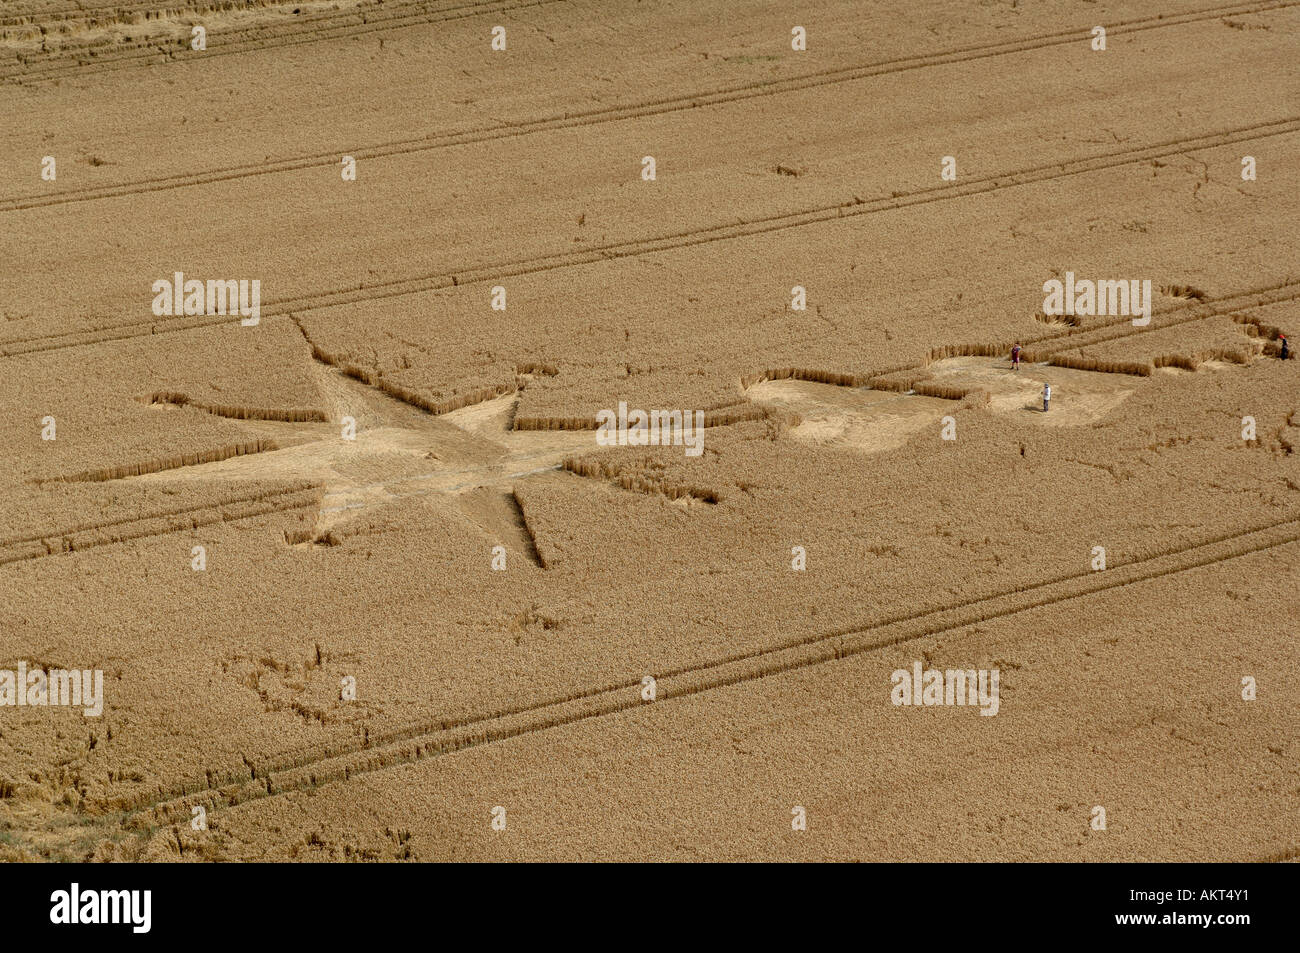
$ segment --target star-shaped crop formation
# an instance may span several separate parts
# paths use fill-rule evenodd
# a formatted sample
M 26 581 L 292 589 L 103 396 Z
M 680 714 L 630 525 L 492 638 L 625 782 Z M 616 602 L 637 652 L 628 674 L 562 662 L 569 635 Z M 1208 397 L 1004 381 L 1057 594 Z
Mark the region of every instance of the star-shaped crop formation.
M 517 483 L 537 474 L 560 469 L 565 457 L 594 446 L 593 431 L 515 431 L 510 425 L 519 390 L 438 416 L 410 405 L 319 361 L 313 361 L 319 391 L 326 406 L 321 422 L 242 419 L 239 423 L 275 444 L 275 449 L 124 478 L 136 481 L 173 483 L 188 480 L 309 480 L 325 488 L 311 538 L 319 539 L 355 513 L 406 498 L 428 496 L 456 496 L 463 510 L 496 541 L 536 562 L 538 558 L 512 491 Z M 173 412 L 178 403 L 161 400 L 154 403 L 163 412 Z M 520 390 L 531 377 L 520 375 Z M 345 430 L 347 418 L 355 423 Z

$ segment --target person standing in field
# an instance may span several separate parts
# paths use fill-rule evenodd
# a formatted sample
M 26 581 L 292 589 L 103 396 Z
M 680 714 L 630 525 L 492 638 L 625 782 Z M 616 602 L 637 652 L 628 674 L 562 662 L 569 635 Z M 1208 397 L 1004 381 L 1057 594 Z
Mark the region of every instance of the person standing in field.
M 1051 388 L 1050 383 L 1045 382 L 1043 392 L 1043 412 L 1046 413 L 1049 409 L 1049 404 L 1051 397 Z
M 1021 351 L 1021 347 L 1018 342 L 1013 347 L 1011 351 L 1011 359 L 1013 371 L 1018 371 L 1020 365 Z
M 1280 350 L 1280 358 L 1287 361 L 1289 353 L 1289 346 L 1285 335 L 1283 334 L 1279 336 L 1281 341 Z

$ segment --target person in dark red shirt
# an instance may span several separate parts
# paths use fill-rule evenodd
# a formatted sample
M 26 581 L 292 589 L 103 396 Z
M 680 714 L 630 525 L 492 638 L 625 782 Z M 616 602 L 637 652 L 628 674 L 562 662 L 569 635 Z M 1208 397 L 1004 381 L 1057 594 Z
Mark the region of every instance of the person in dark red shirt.
M 1018 342 L 1013 347 L 1011 351 L 1011 358 L 1013 371 L 1018 371 L 1020 365 L 1021 347 Z

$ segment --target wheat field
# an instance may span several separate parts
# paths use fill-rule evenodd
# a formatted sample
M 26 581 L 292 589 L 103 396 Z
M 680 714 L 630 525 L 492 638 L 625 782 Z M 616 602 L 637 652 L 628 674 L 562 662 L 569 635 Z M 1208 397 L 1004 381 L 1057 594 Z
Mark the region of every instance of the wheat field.
M 1300 664 L 1295 623 L 1300 557 L 1300 368 L 1286 339 L 1300 332 L 1300 0 L 1114 0 L 960 4 L 930 0 L 389 0 L 132 2 L 11 0 L 0 6 L 0 487 L 0 861 L 1281 861 L 1300 857 Z M 1049 307 L 1050 284 L 1122 281 L 1127 310 Z M 101 712 L 34 689 L 66 672 L 102 673 Z M 951 673 L 997 674 L 993 697 L 952 691 Z M 949 673 L 948 695 L 911 687 L 911 672 Z

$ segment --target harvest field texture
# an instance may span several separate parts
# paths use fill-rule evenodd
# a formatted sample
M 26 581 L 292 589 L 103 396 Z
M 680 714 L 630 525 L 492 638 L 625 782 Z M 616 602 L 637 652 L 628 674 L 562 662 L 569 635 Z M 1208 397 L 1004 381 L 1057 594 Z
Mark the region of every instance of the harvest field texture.
M 0 861 L 1285 861 L 1300 858 L 1300 365 L 1290 341 L 1300 333 L 1300 0 L 985 0 L 319 0 L 5 1 L 0 13 L 0 808 Z

